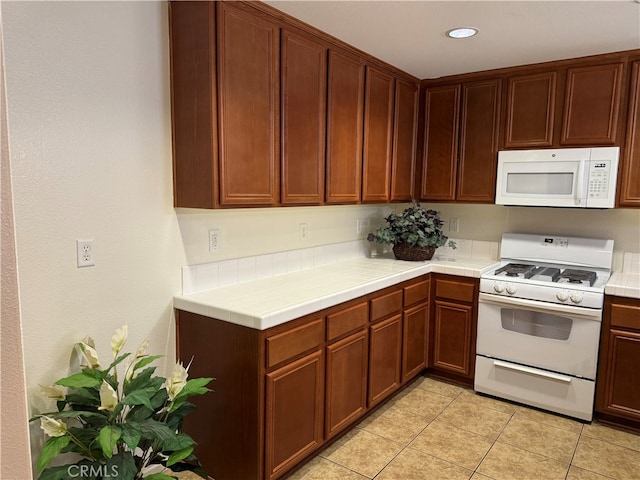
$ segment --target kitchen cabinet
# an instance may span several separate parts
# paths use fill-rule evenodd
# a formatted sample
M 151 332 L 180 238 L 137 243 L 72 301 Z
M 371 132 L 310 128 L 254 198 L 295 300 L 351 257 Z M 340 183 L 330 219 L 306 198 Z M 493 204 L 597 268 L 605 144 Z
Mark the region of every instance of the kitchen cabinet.
M 632 72 L 627 123 L 627 129 L 625 149 L 622 153 L 621 177 L 619 185 L 619 205 L 625 207 L 640 207 L 640 183 L 638 180 L 640 177 L 640 60 L 632 63 Z
M 570 146 L 613 145 L 619 141 L 618 126 L 620 118 L 620 109 L 623 97 L 622 93 L 624 61 L 617 61 L 603 64 L 601 60 L 592 60 L 592 62 L 571 64 L 563 63 L 546 71 L 509 76 L 507 82 L 507 103 L 505 123 L 505 148 L 530 148 Z
M 367 329 L 369 318 L 368 304 L 363 302 L 327 315 L 327 338 L 330 343 L 326 347 L 326 436 L 329 439 L 365 413 L 367 406 L 368 334 Z M 346 333 L 348 337 L 343 338 Z
M 395 80 L 392 74 L 367 65 L 366 72 L 364 118 L 362 194 L 362 202 L 388 202 L 390 186 L 393 131 Z
M 218 64 L 218 88 L 220 171 L 220 204 L 224 206 L 255 205 L 276 205 L 279 200 L 279 126 L 277 120 L 279 116 L 279 26 L 263 16 L 255 14 L 247 8 L 240 8 L 232 2 L 219 2 L 217 22 Z
M 505 136 L 505 148 L 514 148 L 525 147 L 534 148 L 551 146 L 553 142 L 553 133 L 555 114 L 557 71 L 520 75 L 508 78 L 507 84 L 507 110 L 505 122 L 506 131 Z
M 364 79 L 365 65 L 362 59 L 341 51 L 329 49 L 327 114 L 326 203 L 359 203 L 361 195 L 362 171 L 362 144 L 364 97 Z
M 417 83 L 397 78 L 395 94 L 393 150 L 392 156 L 390 201 L 408 202 L 415 198 L 414 190 L 415 186 L 416 158 L 418 119 L 418 107 L 419 87 Z
M 640 300 L 613 296 L 606 296 L 604 309 L 599 358 L 596 405 L 596 410 L 602 419 L 611 421 L 640 429 L 640 372 L 639 368 L 640 350 Z
M 327 47 L 314 37 L 283 29 L 281 37 L 281 107 L 282 141 L 281 149 L 282 163 L 281 204 L 286 205 L 299 204 L 316 205 L 324 203 L 325 161 L 327 56 Z
M 379 403 L 400 387 L 401 383 L 402 333 L 402 318 L 403 290 L 394 288 L 389 292 L 370 300 L 370 314 L 371 324 L 369 328 L 369 336 L 370 342 L 369 355 L 368 407 L 372 407 Z
M 433 277 L 434 285 L 433 318 L 433 355 L 430 367 L 440 374 L 469 383 L 473 383 L 477 321 L 477 295 L 479 284 L 479 280 L 462 277 L 444 276 L 438 274 Z
M 407 382 L 426 368 L 428 363 L 429 329 L 429 303 L 430 283 L 429 279 L 420 279 L 419 281 L 404 287 L 403 338 L 402 369 L 402 381 Z
M 265 470 L 267 478 L 276 478 L 320 445 L 324 438 L 323 426 L 324 412 L 324 361 L 322 347 L 324 339 L 324 318 L 315 318 L 297 327 L 289 329 L 266 339 L 266 367 L 273 370 L 266 374 L 265 429 Z M 291 361 L 308 351 L 312 352 L 301 358 Z M 274 370 L 273 365 L 283 365 Z
M 425 93 L 425 118 L 423 160 L 420 199 L 426 201 L 453 201 L 479 203 L 494 203 L 499 130 L 501 91 L 501 79 L 486 79 L 460 84 L 427 87 Z

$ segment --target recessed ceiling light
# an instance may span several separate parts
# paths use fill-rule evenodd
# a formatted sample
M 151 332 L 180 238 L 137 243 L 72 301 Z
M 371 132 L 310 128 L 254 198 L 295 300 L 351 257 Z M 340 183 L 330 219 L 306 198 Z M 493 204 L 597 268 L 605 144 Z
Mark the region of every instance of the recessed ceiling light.
M 459 39 L 472 37 L 478 33 L 478 29 L 471 27 L 460 27 L 447 31 L 446 34 L 449 38 Z

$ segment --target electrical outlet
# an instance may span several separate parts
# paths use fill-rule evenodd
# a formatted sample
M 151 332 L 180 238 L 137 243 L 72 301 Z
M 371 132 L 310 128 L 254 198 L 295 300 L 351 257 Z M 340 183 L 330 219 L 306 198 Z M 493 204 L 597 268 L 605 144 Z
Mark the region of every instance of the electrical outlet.
M 220 229 L 214 228 L 209 230 L 209 252 L 213 252 L 218 251 L 221 247 L 221 234 Z
M 93 240 L 76 240 L 77 252 L 77 267 L 87 267 L 95 265 L 94 256 L 94 247 Z
M 363 232 L 367 227 L 368 229 L 368 221 L 369 220 L 365 219 L 360 218 L 362 219 L 357 219 L 356 228 L 357 233 L 359 234 Z
M 300 239 L 305 240 L 307 240 L 309 236 L 309 231 L 308 224 L 306 223 L 300 223 L 299 226 L 299 233 Z
M 452 232 L 458 232 L 459 230 L 459 219 L 457 218 L 450 218 L 449 223 L 449 231 Z

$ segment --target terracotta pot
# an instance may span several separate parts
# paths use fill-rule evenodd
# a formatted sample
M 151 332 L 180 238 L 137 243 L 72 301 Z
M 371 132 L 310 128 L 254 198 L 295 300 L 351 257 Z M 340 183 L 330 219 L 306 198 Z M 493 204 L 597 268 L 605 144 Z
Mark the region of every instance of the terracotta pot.
M 437 247 L 429 246 L 425 247 L 417 246 L 412 246 L 404 243 L 394 245 L 393 250 L 395 257 L 400 260 L 417 261 L 422 261 L 431 259 Z

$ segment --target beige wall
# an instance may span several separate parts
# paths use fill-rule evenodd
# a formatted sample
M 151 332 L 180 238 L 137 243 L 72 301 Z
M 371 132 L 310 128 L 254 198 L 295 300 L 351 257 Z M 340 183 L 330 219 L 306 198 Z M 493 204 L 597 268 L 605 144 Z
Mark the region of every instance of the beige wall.
M 11 155 L 27 396 L 30 414 L 52 407 L 38 396 L 38 384 L 48 384 L 67 373 L 73 366 L 69 347 L 87 334 L 96 339 L 100 356 L 109 356 L 108 342 L 114 329 L 128 322 L 131 348 L 147 336 L 151 341 L 150 352 L 166 354 L 167 363 L 173 363 L 175 340 L 171 296 L 180 292 L 180 266 L 364 238 L 367 232 L 356 233 L 356 219 L 366 218 L 373 224 L 389 211 L 390 206 L 348 206 L 234 210 L 207 212 L 172 208 L 172 189 L 167 6 L 159 2 L 11 2 L 1 1 L 4 30 Z M 543 209 L 516 209 L 497 206 L 433 205 L 443 211 L 443 218 L 459 217 L 461 229 L 454 237 L 498 241 L 503 230 L 539 230 L 598 236 L 612 234 L 617 248 L 638 251 L 639 211 L 579 212 Z M 96 267 L 76 268 L 75 240 L 94 238 Z M 222 229 L 221 250 L 209 254 L 207 241 L 209 228 Z M 32 446 L 36 457 L 42 440 L 38 428 L 33 428 Z M 309 238 L 305 242 L 298 237 L 301 222 L 309 224 Z

